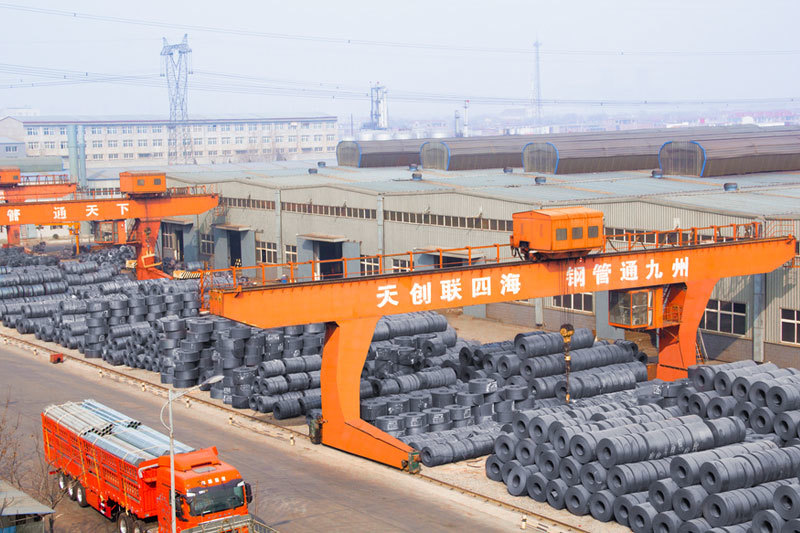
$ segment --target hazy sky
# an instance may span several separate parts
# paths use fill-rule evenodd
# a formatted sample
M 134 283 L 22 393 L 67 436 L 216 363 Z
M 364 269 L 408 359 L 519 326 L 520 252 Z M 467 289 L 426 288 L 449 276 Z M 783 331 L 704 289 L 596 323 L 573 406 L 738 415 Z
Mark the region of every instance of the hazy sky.
M 195 73 L 189 80 L 189 114 L 325 112 L 343 117 L 368 113 L 369 101 L 348 99 L 353 93 L 364 99 L 372 82 L 380 81 L 389 88 L 390 116 L 451 116 L 456 103 L 438 101 L 430 95 L 462 97 L 529 98 L 533 76 L 532 43 L 541 40 L 542 98 L 560 100 L 737 99 L 793 97 L 800 80 L 800 47 L 793 26 L 800 17 L 800 1 L 693 0 L 653 1 L 420 1 L 386 2 L 341 0 L 333 1 L 171 1 L 139 0 L 135 2 L 48 0 L 0 0 L 3 33 L 0 39 L 0 107 L 27 106 L 39 108 L 43 114 L 168 114 L 168 101 L 164 78 L 159 78 L 161 37 L 177 42 L 188 32 Z M 79 83 L 33 87 L 8 87 L 28 83 L 51 83 L 61 70 L 104 74 L 141 76 L 125 83 Z M 7 9 L 13 5 L 167 24 L 157 27 Z M 264 94 L 265 90 L 301 94 L 301 89 L 339 90 L 339 97 L 314 98 Z M 339 39 L 437 45 L 431 48 L 341 43 Z M 332 38 L 334 42 L 231 34 L 239 32 Z M 59 70 L 48 77 L 20 72 L 19 66 Z M 474 112 L 500 112 L 505 106 L 473 105 Z M 225 33 L 180 28 L 177 24 L 236 31 Z M 250 95 L 227 92 L 233 82 Z M 197 91 L 199 86 L 221 88 L 222 92 Z M 249 79 L 233 79 L 219 74 L 253 77 Z M 775 108 L 798 107 L 777 102 Z M 548 105 L 544 110 L 558 110 L 560 106 Z

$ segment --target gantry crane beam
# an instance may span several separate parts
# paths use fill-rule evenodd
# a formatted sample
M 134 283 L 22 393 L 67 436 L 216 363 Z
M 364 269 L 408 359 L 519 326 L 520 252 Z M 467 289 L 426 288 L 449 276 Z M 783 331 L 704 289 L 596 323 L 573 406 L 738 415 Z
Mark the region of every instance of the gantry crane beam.
M 142 280 L 161 276 L 150 267 L 155 266 L 153 253 L 160 225 L 160 221 L 163 217 L 201 214 L 212 209 L 218 205 L 218 194 L 202 192 L 196 194 L 186 193 L 147 196 L 89 197 L 67 200 L 57 200 L 33 202 L 13 202 L 0 204 L 0 224 L 7 225 L 33 224 L 38 225 L 50 225 L 91 221 L 123 221 L 129 219 L 135 219 L 130 239 L 124 240 L 137 248 L 137 277 Z
M 3 182 L 0 178 L 0 201 L 4 203 L 18 203 L 33 200 L 62 198 L 75 193 L 77 189 L 77 184 L 69 181 L 65 176 L 57 175 L 43 175 L 39 176 L 28 176 L 17 182 Z M 7 246 L 15 246 L 20 244 L 20 224 L 7 225 Z M 13 169 L 14 174 L 19 178 L 19 169 Z
M 327 327 L 321 378 L 323 421 L 322 439 L 325 444 L 400 468 L 407 464 L 412 448 L 360 419 L 360 377 L 376 324 L 381 316 L 417 311 L 442 309 L 576 293 L 669 286 L 667 305 L 680 311 L 674 320 L 660 330 L 658 378 L 670 380 L 686 376 L 686 369 L 695 362 L 696 331 L 713 287 L 720 278 L 769 272 L 794 259 L 796 239 L 790 236 L 777 238 L 750 238 L 734 241 L 587 255 L 583 257 L 534 262 L 511 262 L 312 282 L 251 287 L 241 284 L 228 289 L 209 289 L 209 308 L 212 313 L 262 328 L 326 321 Z

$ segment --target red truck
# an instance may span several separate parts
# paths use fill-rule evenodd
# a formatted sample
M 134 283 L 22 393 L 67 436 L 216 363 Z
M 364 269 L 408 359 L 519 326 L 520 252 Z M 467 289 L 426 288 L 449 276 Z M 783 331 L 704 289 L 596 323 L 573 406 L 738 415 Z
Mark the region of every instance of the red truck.
M 119 533 L 171 532 L 169 437 L 93 400 L 48 406 L 42 414 L 45 456 L 57 472 L 59 486 L 82 507 L 91 506 L 109 519 L 116 522 Z M 196 450 L 175 440 L 175 479 L 177 531 L 229 531 L 241 533 L 257 531 L 246 505 L 252 501 L 252 490 L 235 468 L 219 459 L 216 447 Z

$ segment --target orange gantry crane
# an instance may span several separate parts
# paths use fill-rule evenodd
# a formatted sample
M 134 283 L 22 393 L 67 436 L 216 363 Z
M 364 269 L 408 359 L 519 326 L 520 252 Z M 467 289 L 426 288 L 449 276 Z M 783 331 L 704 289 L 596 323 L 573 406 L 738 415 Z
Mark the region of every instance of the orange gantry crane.
M 769 272 L 793 260 L 796 241 L 792 235 L 768 237 L 765 225 L 758 223 L 624 235 L 624 242 L 605 239 L 601 212 L 580 208 L 567 208 L 515 214 L 511 244 L 377 256 L 377 275 L 346 277 L 347 259 L 341 259 L 345 276 L 337 279 L 307 280 L 295 275 L 304 269 L 314 271 L 315 262 L 281 265 L 289 270 L 290 283 L 267 283 L 265 266 L 232 269 L 233 281 L 215 283 L 215 271 L 204 271 L 202 291 L 212 313 L 262 328 L 314 322 L 327 322 L 321 378 L 322 400 L 322 443 L 402 469 L 415 459 L 412 448 L 360 419 L 360 377 L 376 324 L 381 316 L 586 292 L 610 291 L 610 316 L 618 327 L 657 330 L 659 341 L 657 377 L 668 381 L 687 376 L 687 368 L 696 362 L 696 336 L 698 325 L 715 284 L 720 278 Z M 409 272 L 394 272 L 383 265 L 399 256 L 410 262 Z M 438 264 L 415 267 L 414 258 L 424 254 L 438 254 Z M 464 258 L 460 266 L 451 266 L 442 259 L 456 255 Z M 495 259 L 484 259 L 493 250 Z
M 156 269 L 155 246 L 162 217 L 201 214 L 218 206 L 218 194 L 206 192 L 205 187 L 167 189 L 165 173 L 133 172 L 122 172 L 120 176 L 121 196 L 99 196 L 77 192 L 74 199 L 25 202 L 10 202 L 0 205 L 0 225 L 20 225 L 24 224 L 49 225 L 90 221 L 114 221 L 122 230 L 119 244 L 132 244 L 137 250 L 136 273 L 139 280 L 170 276 Z M 124 230 L 125 220 L 134 220 L 129 233 Z
M 23 176 L 19 167 L 0 167 L 0 201 L 7 203 L 16 203 L 42 199 L 58 199 L 75 193 L 77 189 L 76 183 L 70 182 L 67 173 L 49 173 Z M 20 242 L 20 224 L 10 224 L 6 226 L 7 232 L 7 246 L 18 246 Z

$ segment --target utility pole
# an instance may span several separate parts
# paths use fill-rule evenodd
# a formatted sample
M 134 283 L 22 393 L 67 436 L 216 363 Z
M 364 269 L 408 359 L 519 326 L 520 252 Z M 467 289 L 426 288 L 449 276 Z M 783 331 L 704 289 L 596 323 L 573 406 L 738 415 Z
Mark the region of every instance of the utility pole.
M 463 133 L 462 137 L 469 137 L 469 116 L 468 112 L 469 108 L 469 100 L 465 100 L 463 107 L 464 111 L 463 118 L 463 127 L 462 131 Z
M 191 49 L 188 44 L 188 35 L 185 34 L 181 43 L 172 45 L 164 38 L 161 52 L 162 60 L 162 76 L 166 76 L 169 98 L 170 111 L 168 128 L 168 164 L 189 163 L 193 155 L 192 140 L 188 124 L 187 100 L 188 88 L 188 76 L 191 72 Z
M 535 107 L 535 117 L 537 127 L 541 124 L 542 107 L 541 100 L 541 90 L 540 67 L 540 47 L 541 43 L 537 40 L 534 44 L 535 55 L 534 74 L 534 78 L 532 95 L 534 102 L 532 102 Z

